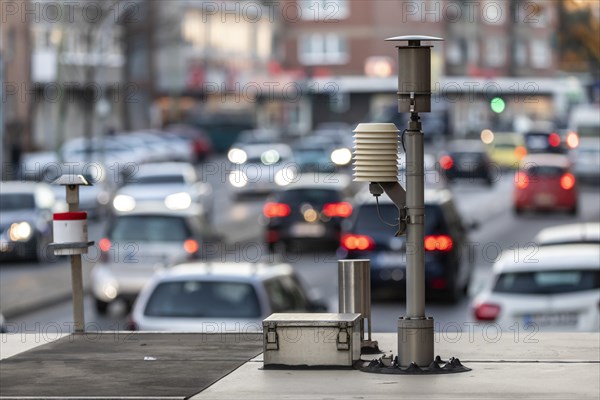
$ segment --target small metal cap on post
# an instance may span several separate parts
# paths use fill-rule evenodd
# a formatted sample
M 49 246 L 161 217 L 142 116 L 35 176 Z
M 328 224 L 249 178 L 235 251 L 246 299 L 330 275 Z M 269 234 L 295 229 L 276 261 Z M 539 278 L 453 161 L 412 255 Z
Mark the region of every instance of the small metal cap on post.
M 398 112 L 431 112 L 431 46 L 420 45 L 422 41 L 443 41 L 443 39 L 437 37 L 417 35 L 407 35 L 384 39 L 387 41 L 404 41 L 408 44 L 404 46 L 396 46 L 398 50 Z

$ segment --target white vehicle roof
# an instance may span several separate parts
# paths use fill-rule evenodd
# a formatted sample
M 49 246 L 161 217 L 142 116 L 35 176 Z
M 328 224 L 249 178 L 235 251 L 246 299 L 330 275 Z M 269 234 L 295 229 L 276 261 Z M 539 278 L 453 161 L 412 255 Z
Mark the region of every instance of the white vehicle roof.
M 240 148 L 246 152 L 248 158 L 252 158 L 259 157 L 265 152 L 270 150 L 274 150 L 278 152 L 282 158 L 290 158 L 292 154 L 291 148 L 288 145 L 279 143 L 275 143 L 271 144 L 255 144 L 245 145 Z
M 288 264 L 270 264 L 243 262 L 239 263 L 233 262 L 191 262 L 174 266 L 155 276 L 155 282 L 158 283 L 170 281 L 195 280 L 203 280 L 212 281 L 229 280 L 250 282 L 259 280 L 262 281 L 278 276 L 292 274 L 293 268 Z
M 186 175 L 194 172 L 194 167 L 190 163 L 184 162 L 160 162 L 158 163 L 148 163 L 140 165 L 138 170 L 134 174 L 134 179 L 136 175 L 137 176 L 166 175 L 177 174 Z
M 600 223 L 579 223 L 577 224 L 570 224 L 555 226 L 543 229 L 535 236 L 534 241 L 535 242 L 541 245 L 581 242 L 581 243 L 590 242 L 600 243 Z
M 494 265 L 494 273 L 497 274 L 508 272 L 526 272 L 552 270 L 587 269 L 600 269 L 600 246 L 592 244 L 576 244 L 572 245 L 561 245 L 537 247 L 533 246 L 523 249 L 519 249 L 518 253 L 514 249 L 505 251 L 500 258 Z

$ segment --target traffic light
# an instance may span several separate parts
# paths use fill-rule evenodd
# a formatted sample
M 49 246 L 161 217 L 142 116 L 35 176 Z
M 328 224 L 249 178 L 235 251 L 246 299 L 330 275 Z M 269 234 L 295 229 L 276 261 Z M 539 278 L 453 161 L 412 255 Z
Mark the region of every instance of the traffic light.
M 492 111 L 498 114 L 502 113 L 505 109 L 506 108 L 506 104 L 504 100 L 500 97 L 494 97 L 490 102 L 490 107 Z

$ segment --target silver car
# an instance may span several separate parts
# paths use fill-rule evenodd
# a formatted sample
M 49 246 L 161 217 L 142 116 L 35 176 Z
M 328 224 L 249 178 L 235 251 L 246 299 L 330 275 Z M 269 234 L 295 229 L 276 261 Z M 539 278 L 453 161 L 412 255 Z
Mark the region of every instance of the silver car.
M 190 163 L 174 162 L 167 163 L 152 163 L 140 165 L 136 171 L 132 171 L 126 179 L 125 185 L 118 189 L 111 203 L 115 213 L 121 214 L 144 208 L 171 211 L 182 211 L 187 210 L 197 214 L 207 221 L 211 219 L 213 206 L 212 191 L 210 184 L 199 181 L 194 167 Z
M 285 144 L 272 143 L 274 144 L 254 144 L 230 149 L 228 156 L 233 165 L 228 175 L 228 180 L 236 197 L 249 194 L 266 194 L 283 187 L 295 181 L 298 175 L 298 167 L 293 161 L 292 152 L 289 146 Z
M 197 215 L 189 211 L 148 211 L 137 211 L 115 216 L 109 223 L 104 236 L 98 241 L 99 259 L 91 274 L 92 289 L 97 311 L 101 314 L 106 312 L 109 304 L 118 299 L 124 300 L 128 305 L 132 304 L 136 296 L 156 271 L 161 270 L 183 260 L 199 258 L 202 253 L 206 238 L 206 228 L 201 224 Z
M 161 331 L 226 332 L 256 332 L 262 330 L 262 320 L 273 312 L 297 312 L 326 311 L 326 307 L 318 301 L 311 300 L 289 264 L 280 264 L 272 265 L 245 263 L 208 263 L 185 263 L 155 276 L 140 294 L 134 306 L 131 321 L 130 329 Z

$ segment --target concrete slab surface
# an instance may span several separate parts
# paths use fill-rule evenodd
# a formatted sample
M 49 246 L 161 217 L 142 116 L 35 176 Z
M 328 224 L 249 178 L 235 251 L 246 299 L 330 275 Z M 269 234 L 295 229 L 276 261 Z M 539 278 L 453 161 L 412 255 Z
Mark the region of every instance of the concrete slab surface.
M 220 335 L 106 332 L 83 335 L 71 335 L 0 361 L 0 398 L 24 397 L 97 398 L 157 397 L 188 398 L 214 383 L 260 353 L 262 349 L 262 334 L 226 334 Z
M 436 334 L 435 353 L 446 359 L 454 355 L 473 371 L 456 374 L 419 376 L 371 374 L 359 371 L 263 370 L 261 355 L 255 358 L 231 374 L 192 398 L 198 400 L 227 400 L 237 397 L 247 400 L 352 400 L 359 399 L 378 400 L 401 399 L 462 399 L 594 399 L 600 399 L 600 333 L 575 333 L 537 334 L 528 338 L 515 336 L 511 333 L 502 337 L 490 336 L 484 338 L 480 333 L 460 337 Z M 396 351 L 396 334 L 375 334 L 381 349 Z
M 6 358 L 0 362 L 0 397 L 123 398 L 182 398 L 224 400 L 315 400 L 462 399 L 595 399 L 600 399 L 600 333 L 538 333 L 532 336 L 515 336 L 513 332 L 486 336 L 480 332 L 458 335 L 438 333 L 435 339 L 435 353 L 445 359 L 456 355 L 471 371 L 457 374 L 420 376 L 371 374 L 355 370 L 262 370 L 262 335 L 153 333 L 103 332 L 50 338 L 37 335 L 0 335 L 1 356 Z M 374 334 L 382 350 L 396 352 L 396 333 Z

